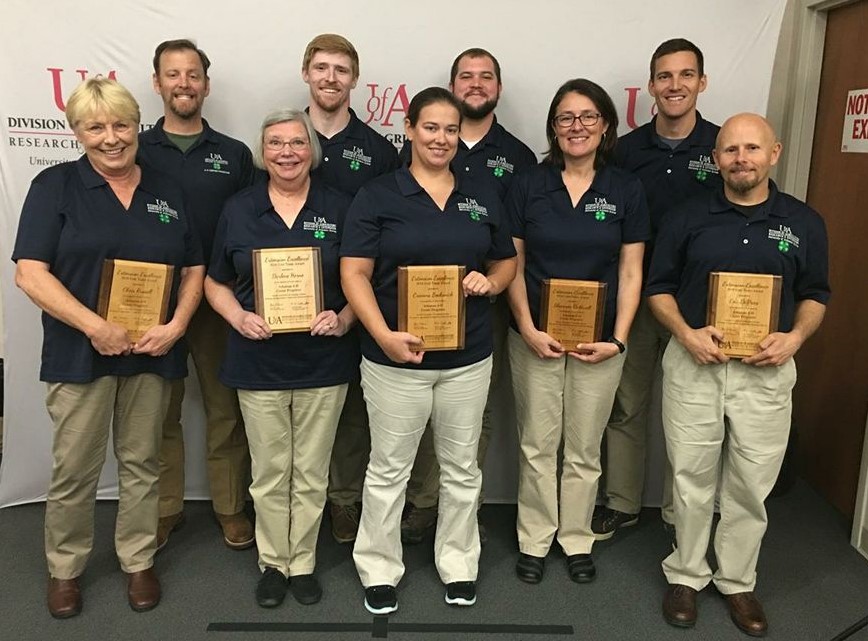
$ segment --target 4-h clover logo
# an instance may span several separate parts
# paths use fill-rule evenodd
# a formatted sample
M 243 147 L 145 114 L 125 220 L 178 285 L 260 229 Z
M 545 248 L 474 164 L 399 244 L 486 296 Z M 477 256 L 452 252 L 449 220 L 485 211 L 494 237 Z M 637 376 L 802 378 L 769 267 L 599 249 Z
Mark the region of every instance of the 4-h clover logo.
M 313 234 L 315 238 L 320 239 L 324 239 L 325 237 L 325 232 L 322 230 L 316 230 Z
M 698 170 L 696 173 L 696 179 L 701 182 L 702 182 L 706 181 L 708 176 L 708 172 L 704 170 Z
M 361 168 L 361 163 L 357 160 L 351 160 L 349 164 L 349 166 L 353 171 L 357 171 Z
M 493 173 L 496 177 L 500 178 L 504 175 L 504 171 L 503 167 L 498 167 L 493 168 Z
M 159 213 L 159 220 L 163 223 L 169 223 L 171 219 L 169 215 L 165 213 L 161 213 L 160 215 Z
M 604 221 L 606 217 L 606 213 L 601 210 L 599 210 L 595 212 L 595 219 L 599 221 Z
M 782 253 L 786 253 L 789 251 L 790 247 L 790 243 L 784 240 L 782 240 L 778 242 L 778 248 Z
M 479 213 L 475 211 L 471 211 L 469 215 L 471 219 L 475 221 L 479 221 L 480 217 Z
M 220 163 L 216 162 L 215 161 L 212 165 L 212 167 L 213 169 L 218 170 L 221 168 Z

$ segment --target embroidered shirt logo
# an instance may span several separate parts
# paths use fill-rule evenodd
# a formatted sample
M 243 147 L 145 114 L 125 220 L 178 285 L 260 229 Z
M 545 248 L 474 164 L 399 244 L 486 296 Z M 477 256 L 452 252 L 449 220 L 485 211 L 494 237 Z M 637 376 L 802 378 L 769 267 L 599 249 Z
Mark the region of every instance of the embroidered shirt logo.
M 148 213 L 157 214 L 159 220 L 163 223 L 168 223 L 173 219 L 178 220 L 178 215 L 177 210 L 171 208 L 165 200 L 156 199 L 156 204 L 148 203 L 146 206 Z
M 486 167 L 493 169 L 493 175 L 499 178 L 502 177 L 505 173 L 514 174 L 514 165 L 508 162 L 505 156 L 496 156 L 495 158 L 486 160 Z
M 229 166 L 229 162 L 223 158 L 219 153 L 215 153 L 211 152 L 208 156 L 204 158 L 204 172 L 209 173 L 218 173 L 226 175 L 230 175 Z
M 483 215 L 484 216 L 488 217 L 487 208 L 479 204 L 475 199 L 469 198 L 465 198 L 466 201 L 457 203 L 458 210 L 462 212 L 468 212 L 471 219 L 475 221 L 479 221 Z
M 605 198 L 599 197 L 594 197 L 594 203 L 587 203 L 585 206 L 585 213 L 593 213 L 597 221 L 604 221 L 609 215 L 613 216 L 617 215 L 617 206 L 613 204 L 609 204 Z
M 705 182 L 710 174 L 719 175 L 719 169 L 714 162 L 711 156 L 699 154 L 698 159 L 689 160 L 688 165 L 688 172 L 694 172 L 696 180 L 701 182 Z
M 318 216 L 314 216 L 312 221 L 304 221 L 303 226 L 303 231 L 312 231 L 314 238 L 322 240 L 326 237 L 326 233 L 337 234 L 337 225 L 333 223 L 328 222 L 325 217 Z
M 799 248 L 799 237 L 793 234 L 790 228 L 781 224 L 778 229 L 769 229 L 768 236 L 769 239 L 778 241 L 778 250 L 783 253 L 788 253 L 791 247 Z
M 372 160 L 371 156 L 364 155 L 364 149 L 353 145 L 352 150 L 348 149 L 344 149 L 342 153 L 342 158 L 349 160 L 349 166 L 351 170 L 356 171 L 360 170 L 362 165 L 371 166 Z

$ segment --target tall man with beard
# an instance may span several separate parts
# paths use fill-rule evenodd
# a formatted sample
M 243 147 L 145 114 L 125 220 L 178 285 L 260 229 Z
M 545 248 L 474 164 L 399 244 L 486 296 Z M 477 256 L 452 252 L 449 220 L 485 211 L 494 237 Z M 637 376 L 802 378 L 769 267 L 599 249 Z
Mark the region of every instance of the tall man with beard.
M 215 228 L 224 203 L 231 195 L 253 183 L 254 173 L 251 152 L 243 143 L 213 130 L 202 116 L 203 103 L 210 91 L 209 58 L 191 40 L 182 39 L 162 42 L 155 50 L 153 86 L 164 102 L 164 114 L 153 128 L 139 135 L 139 161 L 176 178 L 181 186 L 196 229 L 202 242 L 205 264 L 209 263 Z M 195 364 L 206 416 L 206 464 L 213 508 L 227 546 L 238 551 L 254 544 L 254 528 L 244 511 L 250 462 L 246 438 L 235 392 L 220 383 L 217 376 L 225 351 L 228 329 L 222 318 L 203 300 L 191 320 L 185 336 Z M 183 379 L 173 382 L 171 400 L 164 424 L 161 454 L 158 551 L 167 543 L 170 533 L 182 525 L 185 474 L 183 430 L 180 421 L 185 388 Z
M 489 51 L 473 47 L 457 55 L 451 67 L 449 89 L 461 102 L 463 116 L 457 153 L 452 165 L 453 172 L 486 184 L 503 200 L 515 174 L 537 163 L 536 156 L 528 147 L 499 124 L 494 113 L 502 91 L 501 70 L 499 62 Z M 436 523 L 438 506 L 439 468 L 434 451 L 431 430 L 427 429 L 422 439 L 407 490 L 407 507 L 401 527 L 403 543 L 419 543 Z M 506 340 L 509 321 L 509 311 L 505 295 L 493 300 L 493 368 L 488 400 L 484 412 L 477 459 L 482 470 L 492 430 L 493 391 L 502 377 L 507 376 Z M 408 163 L 411 149 L 408 142 L 401 151 L 401 158 Z M 480 527 L 480 537 L 485 540 L 485 529 Z
M 399 165 L 396 151 L 392 144 L 360 120 L 349 106 L 351 93 L 359 78 L 359 56 L 353 45 L 345 37 L 335 34 L 319 34 L 307 46 L 303 56 L 302 79 L 309 85 L 310 97 L 307 111 L 316 130 L 323 154 L 322 162 L 312 175 L 321 179 L 327 184 L 353 197 L 363 185 L 375 177 L 396 170 Z M 363 484 L 370 451 L 370 437 L 366 410 L 359 379 L 350 382 L 335 438 L 330 465 L 328 495 L 333 536 L 340 544 L 355 541 L 358 528 Z
M 669 459 L 672 465 L 677 547 L 662 563 L 669 586 L 662 605 L 665 621 L 678 627 L 692 627 L 697 619 L 696 594 L 711 581 L 728 602 L 731 618 L 739 629 L 752 636 L 764 636 L 768 626 L 761 604 L 754 594 L 757 560 L 768 521 L 764 502 L 774 484 L 787 446 L 796 372 L 793 356 L 821 324 L 829 296 L 827 235 L 822 218 L 806 204 L 778 190 L 768 173 L 780 156 L 781 146 L 767 120 L 755 114 L 739 114 L 724 122 L 713 153 L 724 182 L 723 189 L 687 201 L 668 215 L 659 233 L 646 290 L 651 311 L 672 336 L 663 358 L 663 421 Z M 760 339 L 755 355 L 741 359 L 727 356 L 720 348 L 728 336 L 706 320 L 711 271 L 774 275 L 781 278 L 778 330 Z M 717 569 L 713 574 L 706 558 L 717 492 L 721 513 L 714 540 Z

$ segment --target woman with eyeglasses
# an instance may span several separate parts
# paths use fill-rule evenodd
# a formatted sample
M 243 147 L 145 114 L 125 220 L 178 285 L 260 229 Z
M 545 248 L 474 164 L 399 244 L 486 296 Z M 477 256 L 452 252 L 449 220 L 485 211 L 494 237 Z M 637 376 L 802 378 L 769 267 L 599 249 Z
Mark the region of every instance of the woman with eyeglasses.
M 568 576 L 577 583 L 593 581 L 596 571 L 590 552 L 594 541 L 591 522 L 600 471 L 600 445 L 623 367 L 626 340 L 640 299 L 644 242 L 649 236 L 649 218 L 641 182 L 630 174 L 610 165 L 617 136 L 618 115 L 609 95 L 598 85 L 586 79 L 574 79 L 559 87 L 551 103 L 545 125 L 549 148 L 542 163 L 516 178 L 505 202 L 518 257 L 518 274 L 507 290 L 514 319 L 508 341 L 519 434 L 519 479 L 517 528 L 520 552 L 516 568 L 519 579 L 536 584 L 543 578 L 545 560 L 555 535 L 567 559 Z M 606 287 L 601 337 L 598 341 L 564 345 L 543 330 L 540 314 L 544 280 L 553 278 L 602 282 Z M 563 446 L 563 466 L 558 478 L 558 451 Z
M 263 121 L 253 160 L 269 177 L 232 197 L 226 204 L 218 224 L 214 248 L 205 287 L 209 303 L 232 327 L 219 378 L 225 385 L 237 389 L 251 454 L 252 482 L 250 489 L 256 512 L 256 537 L 261 575 L 256 588 L 256 602 L 263 607 L 280 606 L 289 587 L 298 603 L 311 604 L 319 601 L 323 592 L 314 574 L 317 539 L 325 501 L 330 455 L 348 384 L 358 366 L 357 348 L 346 334 L 355 319 L 340 289 L 338 254 L 349 198 L 309 175 L 323 157 L 313 126 L 305 112 L 285 109 L 270 113 Z M 267 319 L 255 312 L 253 251 L 257 249 L 318 247 L 321 260 L 323 310 L 314 317 L 304 332 L 274 333 Z M 295 278 L 302 270 L 273 271 L 272 278 Z

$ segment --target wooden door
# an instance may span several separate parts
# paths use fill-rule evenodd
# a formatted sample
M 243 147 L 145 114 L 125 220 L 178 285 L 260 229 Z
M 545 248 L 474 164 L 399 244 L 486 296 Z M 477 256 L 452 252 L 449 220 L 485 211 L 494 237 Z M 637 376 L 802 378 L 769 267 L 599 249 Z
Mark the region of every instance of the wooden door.
M 862 1 L 829 11 L 807 201 L 823 215 L 829 234 L 832 296 L 823 326 L 796 356 L 799 378 L 794 395 L 794 428 L 797 432 L 800 469 L 811 484 L 845 515 L 853 516 L 868 406 L 868 153 L 843 153 L 841 149 L 845 109 L 849 91 L 868 88 L 868 0 Z

